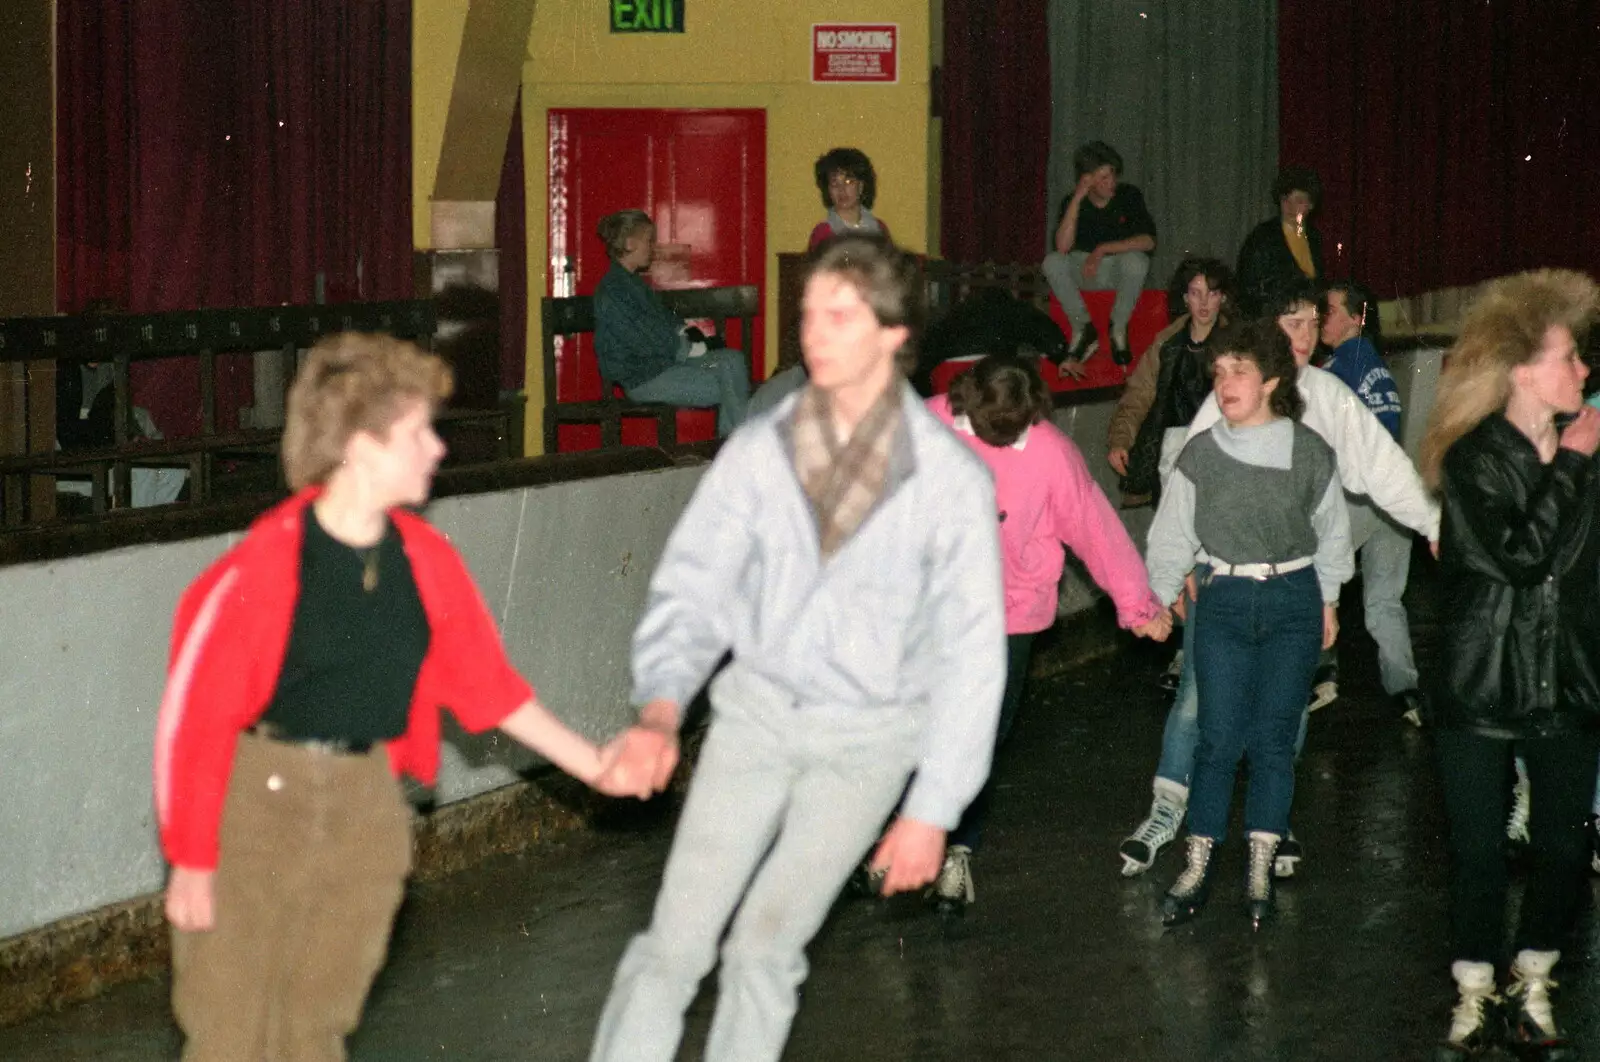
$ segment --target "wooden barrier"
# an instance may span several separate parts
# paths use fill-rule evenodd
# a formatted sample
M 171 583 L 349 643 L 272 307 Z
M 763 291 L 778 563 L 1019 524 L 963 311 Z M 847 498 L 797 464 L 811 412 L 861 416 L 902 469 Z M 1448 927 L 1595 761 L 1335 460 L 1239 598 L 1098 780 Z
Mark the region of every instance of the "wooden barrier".
M 279 350 L 283 353 L 285 397 L 294 377 L 299 351 L 328 335 L 346 331 L 384 332 L 430 344 L 435 322 L 432 303 L 420 300 L 329 305 L 198 310 L 139 315 L 90 315 L 0 319 L 0 362 L 54 361 L 59 368 L 75 369 L 86 361 L 113 365 L 113 442 L 109 447 L 0 457 L 4 525 L 9 529 L 30 524 L 28 482 L 35 476 L 83 475 L 91 481 L 90 507 L 94 516 L 129 507 L 133 468 L 178 467 L 188 470 L 190 503 L 211 501 L 217 460 L 231 456 L 266 456 L 275 462 L 280 429 L 219 431 L 216 408 L 216 365 L 219 354 Z M 134 362 L 183 357 L 198 359 L 201 435 L 191 438 L 153 440 L 138 437 L 134 424 L 130 374 Z M 443 432 L 455 425 L 488 424 L 504 442 L 504 456 L 510 456 L 508 414 L 506 410 L 444 410 L 439 419 Z
M 621 446 L 623 419 L 644 418 L 655 421 L 658 446 L 669 447 L 677 445 L 676 415 L 680 407 L 669 404 L 633 402 L 621 396 L 614 382 L 601 379 L 599 400 L 564 402 L 557 400 L 557 341 L 595 331 L 593 296 L 544 297 L 541 311 L 546 403 L 544 423 L 544 453 L 559 453 L 559 429 L 562 424 L 597 424 L 601 429 L 601 449 Z M 756 286 L 741 286 L 659 291 L 664 306 L 675 315 L 686 320 L 712 320 L 717 334 L 725 336 L 729 319 L 741 319 L 743 340 L 748 346 L 761 305 Z

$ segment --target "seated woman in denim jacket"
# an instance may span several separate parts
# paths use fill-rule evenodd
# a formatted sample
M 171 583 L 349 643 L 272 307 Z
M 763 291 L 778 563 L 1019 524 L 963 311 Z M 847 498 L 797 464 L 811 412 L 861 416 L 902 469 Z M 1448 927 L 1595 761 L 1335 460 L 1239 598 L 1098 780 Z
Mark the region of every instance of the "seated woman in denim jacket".
M 726 436 L 743 421 L 750 389 L 749 365 L 742 351 L 724 348 L 712 350 L 663 305 L 657 295 L 640 274 L 654 261 L 656 230 L 649 216 L 640 210 L 625 210 L 602 217 L 596 228 L 613 262 L 595 290 L 595 348 L 603 378 L 620 385 L 630 400 L 694 407 L 716 407 L 718 436 Z

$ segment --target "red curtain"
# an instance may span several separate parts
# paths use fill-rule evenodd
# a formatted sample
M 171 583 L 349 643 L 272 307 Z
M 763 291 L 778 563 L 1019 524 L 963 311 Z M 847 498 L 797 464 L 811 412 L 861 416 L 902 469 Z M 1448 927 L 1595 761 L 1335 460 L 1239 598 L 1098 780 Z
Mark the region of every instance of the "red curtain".
M 955 261 L 1036 262 L 1044 253 L 1051 86 L 1045 0 L 944 0 L 944 59 L 941 72 L 942 156 L 941 247 L 943 257 Z
M 510 391 L 521 390 L 525 381 L 527 336 L 526 196 L 522 118 L 519 101 L 513 110 L 496 203 L 496 246 L 499 250 L 498 268 L 501 348 L 500 388 Z
M 131 0 L 119 4 L 65 3 L 58 6 L 58 304 L 67 313 L 104 298 L 128 312 L 312 302 L 320 273 L 328 301 L 409 297 L 412 291 L 410 192 L 410 2 L 403 0 Z M 141 364 L 134 395 L 169 436 L 200 430 L 195 366 L 177 360 Z M 233 413 L 249 400 L 250 359 L 239 356 L 218 367 L 219 429 L 233 428 Z
M 1587 201 L 1600 168 L 1600 5 L 1591 0 L 1542 0 L 1537 4 L 1463 3 L 1458 0 L 1417 0 L 1403 5 L 1373 0 L 1287 0 L 1279 5 L 1280 157 L 1283 164 L 1312 166 L 1321 176 L 1325 193 L 1318 215 L 1330 275 L 1362 278 L 1382 297 L 1410 295 L 1540 266 L 1568 266 L 1600 272 L 1600 213 Z

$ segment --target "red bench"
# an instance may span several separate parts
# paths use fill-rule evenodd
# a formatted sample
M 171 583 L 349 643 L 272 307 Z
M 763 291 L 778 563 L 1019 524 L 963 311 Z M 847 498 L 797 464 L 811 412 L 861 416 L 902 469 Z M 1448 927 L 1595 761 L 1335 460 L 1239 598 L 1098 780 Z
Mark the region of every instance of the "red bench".
M 1078 391 L 1120 386 L 1135 369 L 1139 357 L 1169 321 L 1166 292 L 1147 288 L 1140 296 L 1129 324 L 1129 343 L 1135 359 L 1126 366 L 1118 366 L 1112 360 L 1103 338 L 1108 335 L 1110 314 L 1115 296 L 1113 291 L 1088 291 L 1083 293 L 1093 323 L 1099 330 L 1103 344 L 1085 364 L 1086 374 L 1082 380 L 1059 373 L 1049 361 L 1041 362 L 1041 374 L 1052 391 Z M 972 365 L 971 360 L 953 360 L 940 364 L 931 375 L 936 394 L 947 391 L 952 380 Z M 1051 294 L 1047 311 L 1065 334 L 1069 345 L 1073 342 L 1070 325 L 1057 299 Z

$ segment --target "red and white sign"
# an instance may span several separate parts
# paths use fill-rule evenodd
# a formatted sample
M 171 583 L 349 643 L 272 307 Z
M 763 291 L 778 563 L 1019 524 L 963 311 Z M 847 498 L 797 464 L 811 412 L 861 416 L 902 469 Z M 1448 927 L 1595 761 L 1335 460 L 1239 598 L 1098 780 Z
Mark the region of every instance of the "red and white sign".
M 813 65 L 812 82 L 855 83 L 897 83 L 898 24 L 829 23 L 812 25 Z

